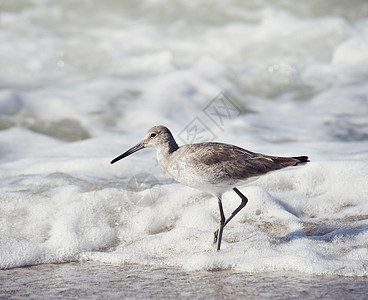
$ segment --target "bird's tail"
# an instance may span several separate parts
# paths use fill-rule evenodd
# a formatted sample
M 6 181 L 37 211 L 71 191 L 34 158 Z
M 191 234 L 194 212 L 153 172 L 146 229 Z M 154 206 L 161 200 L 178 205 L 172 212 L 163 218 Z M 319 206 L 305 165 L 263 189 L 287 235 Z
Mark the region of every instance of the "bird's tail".
M 298 160 L 299 161 L 295 163 L 294 166 L 296 166 L 300 164 L 304 164 L 308 162 L 309 162 L 308 157 L 309 156 L 300 156 L 296 157 L 291 157 L 294 159 Z

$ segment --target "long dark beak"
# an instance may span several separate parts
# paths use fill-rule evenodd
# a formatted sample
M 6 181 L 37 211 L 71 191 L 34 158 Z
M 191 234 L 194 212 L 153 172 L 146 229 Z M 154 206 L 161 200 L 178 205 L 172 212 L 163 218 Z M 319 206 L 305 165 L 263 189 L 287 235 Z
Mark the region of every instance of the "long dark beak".
M 113 159 L 110 163 L 112 164 L 126 157 L 135 152 L 144 148 L 144 143 L 141 142 L 139 143 L 125 152 L 119 156 Z

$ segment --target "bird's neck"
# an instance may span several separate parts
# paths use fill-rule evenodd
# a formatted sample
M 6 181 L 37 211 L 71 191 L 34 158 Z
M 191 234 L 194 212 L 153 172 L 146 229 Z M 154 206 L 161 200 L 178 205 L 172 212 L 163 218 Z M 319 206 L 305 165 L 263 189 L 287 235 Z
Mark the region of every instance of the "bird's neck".
M 167 145 L 167 152 L 170 154 L 177 150 L 179 148 L 175 140 L 173 138 Z
M 171 140 L 169 140 L 168 143 L 167 143 L 159 148 L 158 151 L 162 153 L 163 155 L 168 156 L 174 152 L 179 148 L 175 140 L 173 139 Z
M 172 153 L 174 153 L 179 147 L 175 141 L 176 140 L 172 139 L 166 144 L 158 149 L 157 150 L 157 158 L 161 165 L 165 166 L 168 162 Z

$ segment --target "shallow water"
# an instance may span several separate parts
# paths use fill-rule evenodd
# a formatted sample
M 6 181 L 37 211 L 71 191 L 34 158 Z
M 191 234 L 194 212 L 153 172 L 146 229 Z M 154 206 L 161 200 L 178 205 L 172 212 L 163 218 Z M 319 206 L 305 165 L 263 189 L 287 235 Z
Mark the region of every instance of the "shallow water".
M 186 272 L 180 269 L 130 265 L 119 265 L 88 263 L 72 263 L 57 265 L 43 265 L 0 271 L 0 297 L 10 299 L 72 299 L 76 298 L 91 299 L 146 299 L 150 298 L 171 299 L 177 298 L 182 299 L 229 299 L 240 298 L 263 299 L 308 299 L 365 299 L 368 291 L 367 279 L 357 278 L 335 278 L 312 276 L 297 273 L 263 274 L 241 273 L 229 271 L 201 272 Z
M 249 274 L 287 274 L 296 272 L 310 276 L 338 276 L 366 278 L 368 273 L 368 4 L 364 1 L 334 2 L 300 1 L 297 8 L 292 1 L 259 1 L 247 4 L 237 1 L 199 3 L 190 1 L 137 1 L 78 1 L 35 0 L 31 1 L 1 1 L 0 70 L 0 269 L 9 269 L 26 266 L 90 260 L 96 263 L 150 265 L 158 269 L 177 268 L 186 272 L 221 270 Z M 153 150 L 141 151 L 111 166 L 112 159 L 142 139 L 147 129 L 158 124 L 169 126 L 179 144 L 206 141 L 221 141 L 266 154 L 287 156 L 308 155 L 312 161 L 305 166 L 279 171 L 260 178 L 253 185 L 238 187 L 249 199 L 247 206 L 225 228 L 221 253 L 215 251 L 212 240 L 219 221 L 217 202 L 214 197 L 175 183 L 158 165 Z M 237 194 L 230 192 L 224 195 L 224 208 L 227 215 L 240 203 Z

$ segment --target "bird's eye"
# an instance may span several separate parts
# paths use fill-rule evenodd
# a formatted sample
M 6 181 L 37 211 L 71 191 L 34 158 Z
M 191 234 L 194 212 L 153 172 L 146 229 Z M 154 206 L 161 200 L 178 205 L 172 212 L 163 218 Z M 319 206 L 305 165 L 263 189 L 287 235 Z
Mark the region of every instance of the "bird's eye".
M 157 134 L 155 133 L 151 133 L 150 137 L 152 138 L 156 137 Z

